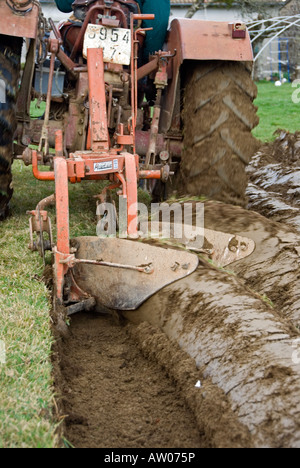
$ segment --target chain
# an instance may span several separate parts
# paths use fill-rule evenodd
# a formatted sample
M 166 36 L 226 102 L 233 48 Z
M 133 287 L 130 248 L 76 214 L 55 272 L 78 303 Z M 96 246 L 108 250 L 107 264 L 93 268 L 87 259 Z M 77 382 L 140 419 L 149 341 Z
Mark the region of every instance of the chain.
M 50 31 L 50 27 L 47 20 L 44 15 L 39 1 L 37 0 L 32 0 L 32 4 L 36 6 L 38 8 L 39 12 L 38 32 L 38 36 L 37 47 L 38 55 L 36 60 L 38 65 L 42 65 L 45 61 L 47 57 L 48 49 L 46 42 L 46 33 Z
M 6 3 L 7 5 L 14 13 L 15 14 L 19 16 L 24 16 L 30 12 L 31 12 L 33 7 L 32 5 L 32 1 L 30 0 L 29 0 L 26 2 L 21 2 L 19 3 L 12 0 L 6 0 Z

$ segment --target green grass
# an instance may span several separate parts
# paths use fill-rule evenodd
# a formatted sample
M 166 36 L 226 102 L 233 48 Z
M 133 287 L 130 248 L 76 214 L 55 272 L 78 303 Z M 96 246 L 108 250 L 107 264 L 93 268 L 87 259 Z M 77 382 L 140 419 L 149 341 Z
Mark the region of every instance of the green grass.
M 14 163 L 15 183 L 17 187 L 12 208 L 15 215 L 0 225 L 0 338 L 6 345 L 6 364 L 0 364 L 0 448 L 25 447 L 53 447 L 56 443 L 55 432 L 56 424 L 52 416 L 53 401 L 52 372 L 50 359 L 52 340 L 49 313 L 49 293 L 41 280 L 43 269 L 42 263 L 38 255 L 32 255 L 28 249 L 28 218 L 25 210 L 32 208 L 42 190 L 35 188 L 28 170 L 19 163 Z
M 300 130 L 300 104 L 293 103 L 292 96 L 296 89 L 292 87 L 292 83 L 285 83 L 280 87 L 276 87 L 274 83 L 264 82 L 257 83 L 258 89 L 258 96 L 254 104 L 258 107 L 258 114 L 260 118 L 260 122 L 258 127 L 252 132 L 256 137 L 264 142 L 275 140 L 274 132 L 279 128 L 287 130 L 293 133 L 298 130 Z
M 36 98 L 35 100 L 31 102 L 30 110 L 30 114 L 33 119 L 36 119 L 41 117 L 44 115 L 46 108 L 46 102 L 44 101 L 40 102 L 39 107 L 38 106 L 38 101 Z
M 31 253 L 28 249 L 29 235 L 27 210 L 32 210 L 40 200 L 54 192 L 54 182 L 40 182 L 34 179 L 30 168 L 26 168 L 22 163 L 17 161 L 13 166 L 15 192 L 12 202 L 13 216 L 0 225 L 0 340 L 4 341 L 6 349 L 6 364 L 0 364 L 0 447 L 8 448 L 17 447 L 55 447 L 57 443 L 55 432 L 57 423 L 53 417 L 54 393 L 52 378 L 51 355 L 52 337 L 49 311 L 51 306 L 49 292 L 42 280 L 43 270 L 42 260 L 37 253 Z M 72 235 L 96 235 L 95 202 L 92 196 L 99 192 L 99 185 L 89 183 L 70 187 L 70 205 L 71 209 L 70 222 Z M 51 209 L 53 223 L 55 210 Z

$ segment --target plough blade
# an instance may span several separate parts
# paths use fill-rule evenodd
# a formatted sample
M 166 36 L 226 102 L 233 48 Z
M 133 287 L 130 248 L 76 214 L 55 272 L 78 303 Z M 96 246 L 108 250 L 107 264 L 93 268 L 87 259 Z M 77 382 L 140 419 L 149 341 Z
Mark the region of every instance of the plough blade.
M 74 277 L 79 287 L 91 296 L 95 298 L 98 306 L 110 309 L 124 311 L 135 310 L 143 304 L 147 299 L 166 286 L 193 273 L 197 269 L 199 261 L 197 256 L 185 251 L 156 247 L 136 241 L 113 238 L 83 237 L 75 239 L 76 255 L 77 262 L 73 270 Z
M 197 254 L 202 254 L 208 257 L 218 267 L 223 268 L 235 262 L 247 257 L 253 253 L 256 247 L 255 243 L 252 239 L 229 233 L 203 228 L 193 228 L 193 234 L 189 238 L 184 235 L 184 231 L 180 236 L 174 234 L 181 231 L 181 225 L 172 224 L 171 229 L 169 224 L 155 222 L 151 225 L 155 233 L 159 233 L 160 238 L 170 239 L 169 245 L 179 245 L 183 246 L 188 250 Z
M 217 267 L 225 267 L 235 262 L 247 257 L 253 253 L 255 249 L 255 242 L 251 239 L 237 235 L 206 229 L 204 230 L 204 250 Z M 195 252 L 199 251 L 201 254 L 201 248 L 198 247 L 200 238 L 196 238 L 192 241 L 186 242 L 185 244 L 188 249 Z

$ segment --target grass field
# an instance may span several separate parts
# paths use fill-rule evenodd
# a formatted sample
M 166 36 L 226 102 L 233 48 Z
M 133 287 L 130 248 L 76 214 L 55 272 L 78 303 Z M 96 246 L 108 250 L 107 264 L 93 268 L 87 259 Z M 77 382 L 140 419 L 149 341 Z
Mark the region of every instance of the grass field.
M 25 211 L 34 209 L 39 200 L 54 192 L 54 184 L 50 182 L 40 182 L 34 179 L 30 168 L 26 168 L 22 163 L 17 161 L 13 166 L 15 191 L 12 203 L 13 216 L 0 225 L 0 338 L 6 347 L 6 363 L 0 363 L 0 448 L 27 447 L 55 447 L 57 443 L 55 432 L 57 421 L 53 418 L 54 394 L 52 383 L 51 351 L 52 337 L 49 312 L 51 305 L 51 299 L 42 278 L 43 274 L 43 265 L 42 260 L 37 253 L 31 253 L 27 248 L 29 241 L 28 216 Z M 99 192 L 95 183 L 82 186 L 72 186 L 70 192 L 70 202 L 72 209 L 70 220 L 73 235 L 95 235 L 96 230 L 94 194 Z M 54 212 L 50 210 L 54 221 Z
M 29 241 L 28 219 L 27 210 L 32 210 L 41 199 L 53 193 L 55 184 L 48 182 L 40 182 L 34 179 L 31 173 L 31 168 L 26 168 L 21 162 L 15 162 L 13 167 L 15 192 L 12 202 L 12 217 L 0 225 L 0 373 L 0 447 L 56 447 L 58 443 L 55 434 L 57 422 L 53 416 L 54 394 L 52 378 L 51 357 L 52 334 L 49 312 L 51 305 L 50 296 L 42 280 L 43 266 L 41 258 L 27 249 Z M 259 106 L 260 124 L 255 130 L 255 135 L 263 141 L 270 141 L 276 128 L 285 128 L 292 132 L 299 129 L 299 106 L 292 102 L 293 89 L 289 83 L 279 88 L 270 83 L 258 83 L 259 95 L 255 105 Z M 95 183 L 70 186 L 70 222 L 72 235 L 95 235 L 96 230 L 95 213 L 95 201 L 92 196 L 100 191 Z M 6 363 L 2 363 L 1 346 L 1 340 L 4 344 L 6 352 Z M 55 218 L 53 208 L 50 212 L 53 223 Z
M 263 82 L 257 83 L 258 89 L 258 97 L 255 102 L 255 104 L 258 108 L 258 114 L 260 118 L 260 124 L 253 132 L 256 137 L 264 142 L 267 141 L 271 141 L 275 138 L 273 133 L 279 128 L 289 130 L 290 132 L 294 132 L 300 129 L 300 104 L 295 104 L 292 99 L 292 95 L 297 90 L 293 88 L 291 83 L 285 83 L 280 87 L 276 87 L 274 83 Z
M 55 423 L 52 418 L 53 396 L 50 358 L 52 339 L 49 315 L 49 294 L 42 280 L 43 265 L 38 256 L 32 255 L 28 249 L 28 218 L 25 210 L 31 209 L 42 191 L 29 175 L 29 171 L 18 162 L 14 166 L 14 178 L 17 189 L 12 204 L 13 216 L 0 225 L 0 246 L 1 250 L 0 265 L 0 338 L 5 343 L 6 353 L 6 363 L 0 364 L 0 447 L 51 447 L 55 445 Z

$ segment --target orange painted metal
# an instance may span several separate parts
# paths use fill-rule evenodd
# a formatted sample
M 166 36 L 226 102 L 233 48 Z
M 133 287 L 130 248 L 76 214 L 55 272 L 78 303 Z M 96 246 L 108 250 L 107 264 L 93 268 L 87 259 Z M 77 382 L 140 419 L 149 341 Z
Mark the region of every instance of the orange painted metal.
M 127 229 L 129 237 L 134 238 L 138 238 L 138 209 L 137 176 L 137 169 L 136 165 L 135 156 L 131 154 L 127 153 L 125 156 L 125 173 L 126 177 L 127 197 L 127 218 L 128 222 Z
M 36 150 L 33 150 L 32 153 L 32 171 L 35 178 L 42 181 L 54 181 L 55 179 L 55 177 L 54 172 L 49 171 L 45 172 L 40 171 L 38 168 L 38 154 Z
M 133 136 L 131 135 L 117 135 L 117 144 L 122 146 L 127 145 L 133 146 Z
M 157 179 L 155 180 L 161 179 L 161 171 L 159 170 L 142 170 L 140 171 L 139 172 L 139 178 L 142 179 Z
M 137 74 L 137 79 L 138 81 L 156 71 L 157 69 L 158 71 L 158 58 L 156 55 L 155 59 L 152 60 L 146 64 L 139 68 L 138 67 Z
M 90 120 L 91 132 L 91 147 L 93 151 L 103 150 L 106 151 L 109 149 L 109 140 L 107 120 L 106 93 L 105 92 L 104 68 L 103 55 L 103 49 L 99 48 L 100 49 L 88 49 L 87 54 L 89 85 Z
M 56 156 L 61 157 L 63 157 L 63 132 L 61 131 L 57 131 L 55 135 L 55 144 Z
M 69 204 L 68 181 L 68 168 L 66 159 L 58 156 L 54 158 L 55 186 L 56 210 L 57 240 L 56 248 L 54 248 L 55 262 L 56 292 L 57 297 L 62 303 L 63 299 L 63 294 L 64 278 L 68 270 L 68 265 L 62 262 L 70 256 L 69 231 Z
M 155 15 L 149 14 L 133 14 L 130 18 L 131 40 L 131 96 L 132 118 L 131 134 L 133 138 L 133 153 L 136 153 L 135 144 L 135 134 L 137 118 L 138 100 L 138 61 L 139 41 L 138 36 L 141 32 L 151 30 L 151 28 L 140 28 L 136 30 L 134 28 L 135 21 L 151 20 L 155 20 Z
M 18 15 L 13 12 L 9 7 L 5 1 L 0 1 L 0 34 L 16 37 L 21 37 L 29 39 L 36 39 L 38 31 L 39 8 L 36 4 L 32 4 L 32 9 L 32 10 L 27 13 L 23 15 Z M 31 8 L 29 5 L 27 9 Z
M 115 176 L 117 180 L 121 183 L 122 187 L 122 196 L 125 198 L 127 198 L 127 189 L 126 180 L 123 174 L 121 173 L 116 173 Z
M 183 60 L 211 60 L 234 61 L 253 61 L 253 52 L 249 33 L 247 30 L 245 39 L 232 39 L 232 25 L 226 22 L 207 21 L 187 19 L 176 19 L 172 21 L 168 41 L 168 49 L 173 53 L 175 48 L 182 64 Z
M 120 188 L 121 185 L 120 181 L 112 183 L 108 186 L 107 186 L 102 190 L 101 194 L 94 197 L 94 198 L 98 198 L 101 202 L 101 203 L 105 203 L 107 198 L 107 192 L 115 189 Z
M 55 136 L 56 155 L 54 159 L 54 172 L 41 172 L 38 168 L 38 160 L 37 151 L 33 152 L 32 162 L 34 176 L 40 180 L 55 180 L 55 191 L 57 238 L 57 244 L 53 249 L 55 261 L 56 296 L 59 301 L 63 302 L 64 285 L 65 277 L 69 270 L 73 268 L 75 256 L 70 249 L 69 216 L 69 195 L 68 182 L 77 183 L 83 180 L 109 180 L 110 184 L 101 195 L 104 200 L 107 191 L 116 188 L 120 188 L 119 195 L 127 200 L 127 233 L 130 238 L 138 238 L 138 178 L 161 179 L 161 170 L 139 171 L 139 157 L 135 152 L 135 133 L 137 110 L 137 62 L 138 48 L 137 31 L 134 31 L 134 21 L 146 19 L 153 19 L 153 15 L 131 15 L 132 37 L 133 41 L 131 67 L 132 73 L 131 86 L 132 108 L 132 115 L 126 130 L 121 123 L 115 134 L 114 140 L 118 146 L 112 149 L 108 128 L 107 101 L 104 72 L 103 49 L 88 49 L 87 56 L 87 61 L 89 92 L 90 123 L 88 132 L 87 143 L 88 150 L 72 152 L 68 158 L 64 158 L 64 143 L 62 130 L 58 131 Z M 132 154 L 124 150 L 123 147 L 131 147 Z M 80 73 L 87 75 L 85 71 Z

